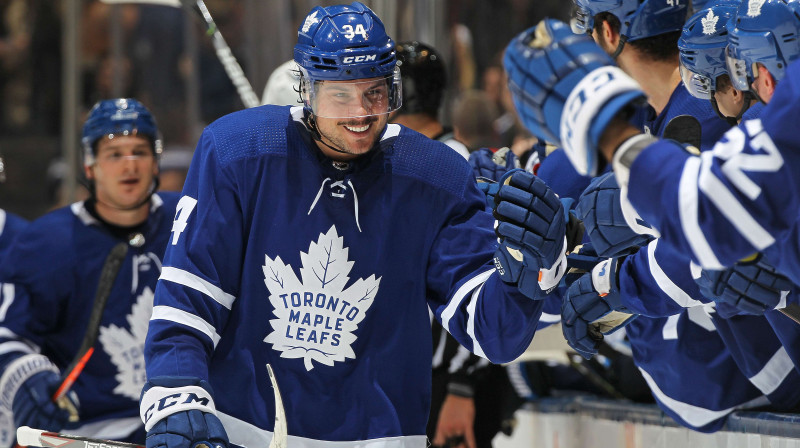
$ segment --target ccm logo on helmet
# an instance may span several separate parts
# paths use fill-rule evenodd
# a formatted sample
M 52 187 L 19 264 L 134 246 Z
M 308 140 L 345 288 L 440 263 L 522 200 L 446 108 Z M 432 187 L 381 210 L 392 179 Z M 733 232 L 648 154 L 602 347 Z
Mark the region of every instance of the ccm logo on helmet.
M 374 54 L 372 55 L 348 56 L 343 58 L 343 63 L 347 64 L 374 61 L 376 61 L 377 55 Z

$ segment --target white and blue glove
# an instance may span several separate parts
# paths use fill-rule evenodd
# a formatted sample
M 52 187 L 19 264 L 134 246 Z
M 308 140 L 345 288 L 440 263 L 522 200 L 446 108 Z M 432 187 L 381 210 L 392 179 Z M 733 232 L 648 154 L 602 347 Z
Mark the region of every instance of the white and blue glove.
M 507 146 L 493 151 L 491 148 L 481 148 L 471 153 L 468 160 L 472 168 L 476 178 L 485 178 L 495 181 L 499 181 L 506 172 L 520 167 L 519 159 L 516 156 Z
M 633 107 L 645 103 L 645 97 L 639 85 L 614 64 L 612 59 L 587 35 L 574 34 L 568 24 L 552 19 L 545 19 L 536 26 L 525 31 L 513 39 L 505 51 L 504 65 L 509 78 L 509 86 L 517 112 L 523 124 L 538 138 L 561 146 L 579 174 L 596 176 L 599 171 L 598 142 L 604 130 L 614 117 L 620 115 L 626 118 L 633 112 Z
M 777 271 L 764 257 L 759 254 L 752 260 L 738 262 L 733 266 L 724 270 L 703 270 L 700 277 L 696 279 L 702 294 L 712 300 L 730 305 L 747 314 L 761 315 L 770 310 L 786 305 L 786 298 L 794 287 L 793 283 L 786 277 Z
M 609 172 L 593 179 L 589 185 L 580 196 L 576 211 L 577 216 L 583 223 L 594 248 L 600 257 L 619 257 L 635 252 L 638 248 L 647 244 L 654 238 L 655 230 L 640 217 L 627 202 L 622 200 L 619 187 L 613 172 Z
M 27 354 L 12 360 L 2 368 L 2 376 L 0 380 L 0 407 L 9 407 L 13 414 L 13 422 L 16 427 L 25 426 L 57 432 L 63 429 L 71 417 L 68 411 L 59 407 L 52 398 L 61 383 L 60 371 L 47 357 L 40 354 Z M 68 393 L 66 397 L 77 410 L 77 396 L 73 393 Z
M 504 282 L 516 284 L 522 293 L 531 299 L 541 299 L 557 286 L 567 267 L 566 256 L 567 249 L 566 228 L 567 216 L 564 207 L 556 194 L 540 179 L 531 173 L 521 170 L 515 170 L 507 173 L 501 180 L 499 189 L 495 196 L 494 216 L 497 221 L 495 230 L 500 243 L 494 258 L 498 273 Z
M 210 385 L 206 381 L 190 377 L 157 377 L 151 379 L 145 384 L 140 401 L 140 415 L 147 431 L 146 448 L 228 448 L 229 440 L 226 431 L 216 414 Z
M 623 327 L 639 315 L 629 313 L 622 305 L 620 293 L 618 288 L 617 273 L 618 265 L 621 259 L 611 258 L 598 263 L 593 269 L 571 284 L 562 305 L 562 332 L 569 345 L 585 358 L 589 359 L 597 353 L 599 344 L 603 339 L 603 334 L 609 334 Z

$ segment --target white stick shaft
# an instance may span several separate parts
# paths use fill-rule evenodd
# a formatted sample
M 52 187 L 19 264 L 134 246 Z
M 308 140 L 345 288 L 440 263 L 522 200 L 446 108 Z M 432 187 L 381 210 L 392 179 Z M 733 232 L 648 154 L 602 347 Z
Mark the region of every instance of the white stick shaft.
M 274 372 L 270 364 L 267 364 L 268 373 L 274 390 L 275 408 L 275 421 L 273 431 L 273 437 L 268 448 L 287 448 L 288 437 L 287 423 L 281 395 L 278 386 Z
M 222 64 L 228 76 L 236 88 L 239 95 L 246 108 L 259 106 L 260 102 L 251 85 L 247 79 L 241 67 L 217 27 L 208 9 L 203 0 L 197 0 L 196 3 L 204 20 L 213 34 L 212 39 L 218 58 Z
M 17 439 L 19 445 L 24 446 L 47 448 L 145 448 L 143 446 L 129 443 L 99 439 L 95 439 L 49 432 L 24 426 L 17 429 Z

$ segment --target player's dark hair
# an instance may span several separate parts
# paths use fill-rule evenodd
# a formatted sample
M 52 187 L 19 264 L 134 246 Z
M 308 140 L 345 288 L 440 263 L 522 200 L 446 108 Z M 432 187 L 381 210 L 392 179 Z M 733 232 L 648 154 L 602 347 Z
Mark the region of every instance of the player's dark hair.
M 635 48 L 643 55 L 650 60 L 655 62 L 666 61 L 677 58 L 679 51 L 677 44 L 681 34 L 681 30 L 626 42 L 626 44 Z M 621 22 L 616 16 L 608 12 L 601 12 L 596 15 L 594 19 L 594 30 L 602 37 L 602 25 L 604 21 L 608 23 L 610 27 L 615 33 L 619 33 L 621 29 Z

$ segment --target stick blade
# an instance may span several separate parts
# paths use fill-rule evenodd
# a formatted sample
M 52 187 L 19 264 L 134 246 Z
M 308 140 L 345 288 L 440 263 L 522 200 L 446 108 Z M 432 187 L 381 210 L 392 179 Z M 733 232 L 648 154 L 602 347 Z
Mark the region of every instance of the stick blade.
M 267 370 L 274 390 L 275 406 L 275 420 L 273 433 L 273 437 L 268 448 L 287 448 L 288 437 L 287 423 L 281 395 L 278 386 L 273 370 L 270 364 L 267 364 Z

